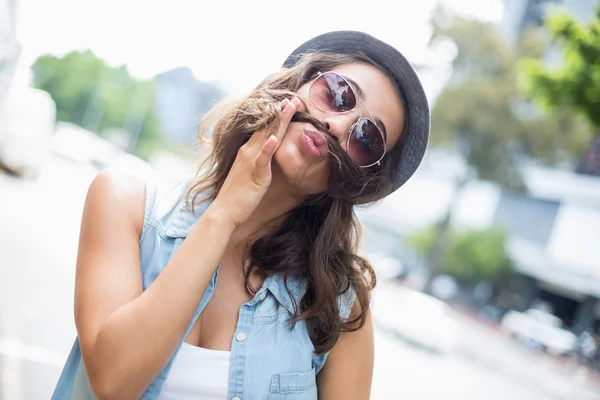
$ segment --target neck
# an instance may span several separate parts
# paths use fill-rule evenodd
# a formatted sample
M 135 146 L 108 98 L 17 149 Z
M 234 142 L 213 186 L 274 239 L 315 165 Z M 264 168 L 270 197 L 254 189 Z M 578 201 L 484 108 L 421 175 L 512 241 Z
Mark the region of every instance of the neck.
M 297 192 L 284 178 L 278 168 L 274 166 L 273 170 L 272 181 L 263 198 L 249 219 L 237 228 L 231 237 L 230 243 L 235 246 L 241 244 L 245 244 L 250 237 L 265 230 L 275 229 L 281 222 L 281 217 L 301 204 L 305 197 Z

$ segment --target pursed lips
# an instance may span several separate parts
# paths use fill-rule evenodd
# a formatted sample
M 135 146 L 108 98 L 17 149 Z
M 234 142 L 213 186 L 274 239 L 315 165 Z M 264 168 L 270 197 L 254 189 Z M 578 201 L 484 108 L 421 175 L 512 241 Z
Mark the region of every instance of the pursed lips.
M 327 140 L 324 135 L 320 132 L 315 130 L 305 130 L 304 133 L 313 143 L 318 150 L 321 156 L 325 156 L 328 151 L 328 144 Z

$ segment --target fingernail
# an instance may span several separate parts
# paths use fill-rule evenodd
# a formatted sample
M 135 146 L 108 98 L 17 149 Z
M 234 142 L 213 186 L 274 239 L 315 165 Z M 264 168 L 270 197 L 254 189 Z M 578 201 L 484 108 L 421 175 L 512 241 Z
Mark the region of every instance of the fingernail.
M 302 105 L 302 102 L 299 97 L 296 96 L 291 100 L 294 105 L 295 105 L 297 109 L 300 109 Z
M 279 110 L 282 111 L 289 102 L 289 101 L 287 98 L 285 99 L 284 100 L 280 102 L 279 106 Z

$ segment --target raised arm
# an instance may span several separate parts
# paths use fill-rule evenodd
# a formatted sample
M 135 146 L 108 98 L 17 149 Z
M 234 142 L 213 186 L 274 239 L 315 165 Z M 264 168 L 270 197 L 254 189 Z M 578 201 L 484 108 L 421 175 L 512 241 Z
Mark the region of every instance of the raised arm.
M 213 274 L 233 230 L 232 226 L 208 211 L 201 217 L 177 253 L 150 287 L 142 293 L 139 244 L 144 208 L 144 184 L 133 178 L 106 171 L 95 178 L 89 189 L 83 216 L 77 265 L 75 293 L 75 318 L 84 361 L 93 390 L 100 399 L 137 399 L 166 364 L 178 345 Z
M 301 103 L 298 99 L 284 102 L 278 130 L 272 135 L 269 129 L 257 131 L 241 149 L 217 197 L 195 224 L 177 252 L 150 287 L 143 291 L 140 263 L 139 241 L 144 218 L 145 190 L 144 183 L 136 178 L 111 172 L 103 172 L 91 183 L 84 207 L 77 264 L 75 295 L 75 319 L 83 357 L 93 391 L 99 399 L 137 399 L 165 366 L 181 340 L 228 244 L 233 231 L 249 217 L 260 202 L 271 182 L 271 160 L 292 117 Z

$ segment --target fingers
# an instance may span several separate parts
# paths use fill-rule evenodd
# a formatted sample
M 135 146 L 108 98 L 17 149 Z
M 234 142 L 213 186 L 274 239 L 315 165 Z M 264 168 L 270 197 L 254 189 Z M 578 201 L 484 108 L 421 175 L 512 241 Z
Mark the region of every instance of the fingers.
M 291 102 L 295 106 L 302 104 L 300 100 L 295 98 L 295 102 L 292 98 L 292 102 L 286 98 L 279 103 L 276 107 L 284 120 L 280 119 L 280 126 L 285 125 L 284 133 L 291 118 L 295 112 L 288 106 Z M 244 146 L 250 148 L 255 148 L 256 154 L 264 144 L 264 142 L 268 139 L 272 132 L 268 127 L 254 133 L 253 133 L 248 141 Z M 281 129 L 278 129 L 275 133 L 276 137 L 282 135 L 279 135 Z M 258 148 L 254 147 L 258 145 Z M 289 118 L 286 117 L 289 115 Z
M 255 167 L 253 177 L 254 183 L 260 185 L 260 184 L 269 180 L 271 172 L 271 162 L 273 155 L 279 146 L 293 116 L 302 104 L 299 98 L 295 97 L 291 100 L 285 99 L 279 104 L 279 108 L 281 111 L 280 123 L 278 129 L 274 134 L 270 134 L 265 140 L 255 161 Z M 253 145 L 258 146 L 261 140 L 257 140 Z
M 286 98 L 279 103 L 278 108 L 280 112 L 283 111 L 289 102 L 289 99 Z
M 297 97 L 295 97 L 291 100 L 286 102 L 282 110 L 281 115 L 280 122 L 279 126 L 275 135 L 279 144 L 283 140 L 281 140 L 287 129 L 293 116 L 302 106 L 302 101 Z M 283 101 L 280 105 L 283 105 Z
M 265 128 L 252 134 L 249 140 L 243 147 L 254 150 L 249 151 L 255 154 L 259 153 L 266 140 L 268 140 L 272 133 L 278 139 L 278 143 L 281 143 L 281 139 L 285 133 L 293 116 L 297 110 L 303 107 L 303 103 L 298 97 L 294 97 L 292 100 L 286 99 L 282 100 L 277 106 L 281 114 L 279 127 L 274 134 L 270 128 Z
M 255 184 L 260 184 L 268 179 L 270 175 L 270 170 L 271 160 L 274 153 L 278 146 L 278 141 L 275 135 L 271 135 L 266 141 L 263 146 L 260 153 L 257 158 L 255 162 L 254 179 Z

